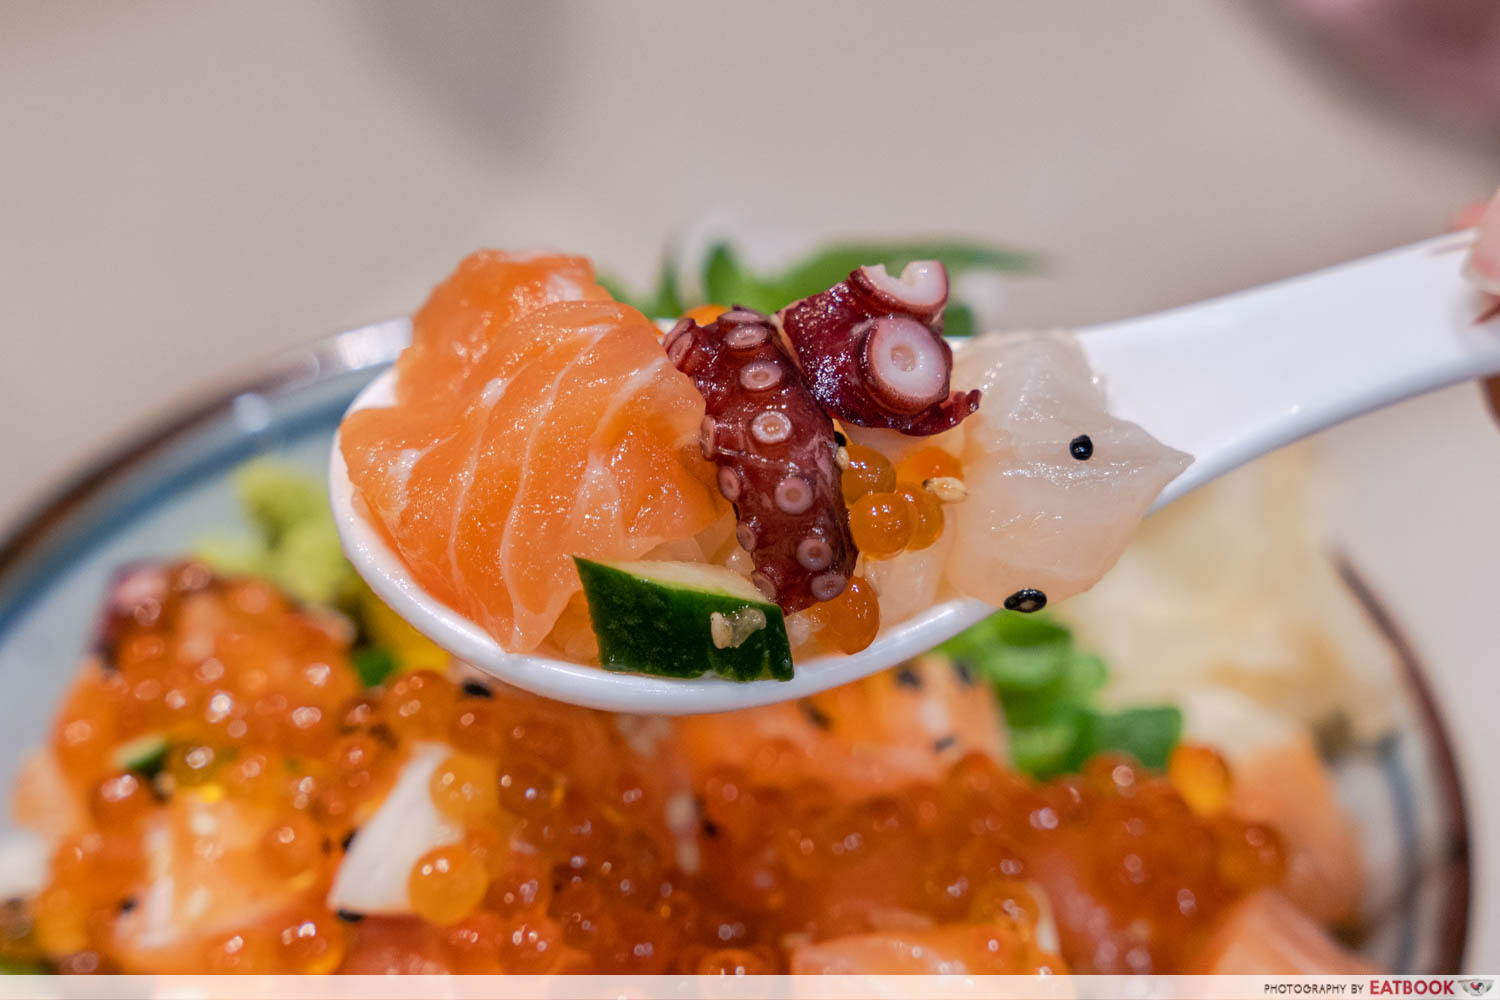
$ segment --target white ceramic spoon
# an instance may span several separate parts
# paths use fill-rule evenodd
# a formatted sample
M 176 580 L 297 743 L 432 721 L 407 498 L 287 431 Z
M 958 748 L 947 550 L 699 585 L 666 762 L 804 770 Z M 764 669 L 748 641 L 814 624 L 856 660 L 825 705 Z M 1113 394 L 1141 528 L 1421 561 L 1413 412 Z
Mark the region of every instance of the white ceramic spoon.
M 1477 321 L 1489 304 L 1468 286 L 1460 272 L 1472 232 L 1449 235 L 1264 287 L 1149 316 L 1079 330 L 1080 342 L 1107 390 L 1110 412 L 1140 424 L 1159 439 L 1196 459 L 1159 497 L 1157 507 L 1264 453 L 1360 413 L 1455 382 L 1500 372 L 1500 321 Z M 798 698 L 883 670 L 937 645 L 996 610 L 980 601 L 951 600 L 882 630 L 873 645 L 854 655 L 829 655 L 798 662 L 793 680 L 736 683 L 714 677 L 679 680 L 616 672 L 548 658 L 508 653 L 481 627 L 424 593 L 377 531 L 355 510 L 351 484 L 336 440 L 330 459 L 331 498 L 344 549 L 358 572 L 389 606 L 440 646 L 503 681 L 548 697 L 600 709 L 657 714 L 708 713 Z M 350 411 L 392 403 L 394 372 L 386 371 L 357 396 Z

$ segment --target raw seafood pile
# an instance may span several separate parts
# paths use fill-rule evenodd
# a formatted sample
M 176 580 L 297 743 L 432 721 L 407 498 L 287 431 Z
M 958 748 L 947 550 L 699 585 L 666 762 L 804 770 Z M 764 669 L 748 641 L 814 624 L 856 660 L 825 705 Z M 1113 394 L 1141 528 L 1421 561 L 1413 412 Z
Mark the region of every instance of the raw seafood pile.
M 941 263 L 919 260 L 894 277 L 881 266 L 860 267 L 824 292 L 789 304 L 773 317 L 733 306 L 693 310 L 661 338 L 645 316 L 608 298 L 582 258 L 484 252 L 467 259 L 415 317 L 413 343 L 399 363 L 395 406 L 353 412 L 341 428 L 341 449 L 357 495 L 423 589 L 482 625 L 510 651 L 543 650 L 616 668 L 692 676 L 711 668 L 737 679 L 787 675 L 760 652 L 736 657 L 743 632 L 724 623 L 747 619 L 799 657 L 815 650 L 853 652 L 870 643 L 880 626 L 959 594 L 1025 612 L 1086 589 L 1111 566 L 1154 497 L 1189 461 L 1136 426 L 1111 418 L 1080 352 L 1064 334 L 987 335 L 954 352 L 941 335 L 949 282 Z M 639 620 L 671 620 L 656 647 L 607 641 L 606 608 Z M 630 566 L 593 591 L 574 562 Z M 737 578 L 751 580 L 766 606 L 738 596 Z M 666 563 L 697 564 L 717 571 L 693 573 Z
M 350 661 L 351 628 L 326 610 L 298 606 L 264 580 L 218 577 L 196 563 L 138 567 L 113 589 L 97 653 L 83 666 L 14 791 L 14 813 L 37 860 L 0 891 L 0 965 L 77 973 L 712 973 L 1353 972 L 1364 968 L 1307 915 L 1287 872 L 1288 844 L 1277 823 L 1238 812 L 1230 802 L 1240 783 L 1207 746 L 1179 746 L 1162 773 L 1113 754 L 1095 755 L 1079 773 L 1033 781 L 1004 763 L 1004 735 L 989 687 L 933 658 L 792 704 L 678 720 L 607 715 L 480 683 L 460 667 L 406 670 L 366 687 Z M 1338 810 L 1327 798 L 1296 806 L 1311 816 Z

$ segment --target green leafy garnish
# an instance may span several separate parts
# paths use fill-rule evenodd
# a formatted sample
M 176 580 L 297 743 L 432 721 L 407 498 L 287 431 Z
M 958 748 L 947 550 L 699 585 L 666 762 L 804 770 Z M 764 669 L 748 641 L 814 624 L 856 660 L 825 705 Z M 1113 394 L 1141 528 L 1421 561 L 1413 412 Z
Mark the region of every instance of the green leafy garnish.
M 1038 260 L 1034 255 L 1020 251 L 961 241 L 918 241 L 914 242 L 853 242 L 836 244 L 813 254 L 788 269 L 771 282 L 775 292 L 788 296 L 774 305 L 760 308 L 776 309 L 794 300 L 823 290 L 848 277 L 850 272 L 863 265 L 884 264 L 891 273 L 898 273 L 911 261 L 936 259 L 942 262 L 954 280 L 967 271 L 978 269 L 1017 273 L 1033 272 L 1038 268 Z
M 1096 655 L 1079 649 L 1070 630 L 1049 616 L 1001 611 L 942 645 L 938 652 L 993 685 L 1002 706 L 1009 731 L 1012 755 L 1018 768 L 1040 779 L 1079 770 L 1090 757 L 1106 751 L 1128 753 L 1147 767 L 1162 768 L 1181 735 L 1181 710 L 1169 705 L 1128 708 L 1110 713 L 1094 704 L 1108 677 L 1107 665 Z
M 619 283 L 601 276 L 598 280 L 619 300 L 635 306 L 651 318 L 672 318 L 704 304 L 738 305 L 770 313 L 800 299 L 818 293 L 847 278 L 850 272 L 863 265 L 883 264 L 895 274 L 913 260 L 940 259 L 954 279 L 973 269 L 1027 274 L 1039 268 L 1038 258 L 1026 252 L 963 241 L 891 242 L 847 242 L 830 245 L 807 256 L 779 272 L 764 274 L 751 271 L 728 242 L 714 243 L 705 255 L 701 272 L 702 300 L 686 301 L 676 284 L 677 264 L 670 256 L 663 259 L 653 293 L 639 298 L 628 294 Z M 945 312 L 944 331 L 949 336 L 965 336 L 976 332 L 973 311 L 961 302 L 952 300 Z
M 49 970 L 40 964 L 33 962 L 28 962 L 0 955 L 0 975 L 44 975 L 49 974 Z
M 350 663 L 366 688 L 378 686 L 395 673 L 400 665 L 398 658 L 392 651 L 378 647 L 367 647 L 353 651 Z
M 1083 714 L 1077 743 L 1070 761 L 1070 770 L 1079 767 L 1090 757 L 1099 752 L 1111 751 L 1127 753 L 1146 766 L 1159 769 L 1166 767 L 1169 755 L 1180 739 L 1182 727 L 1182 714 L 1177 706 L 1163 705 L 1127 708 L 1113 713 L 1089 711 Z
M 1079 729 L 1076 718 L 1060 718 L 1053 721 L 1030 725 L 1012 725 L 1009 730 L 1011 752 L 1017 769 L 1029 774 L 1042 776 L 1066 771 L 1078 741 Z
M 595 278 L 616 300 L 633 305 L 649 318 L 670 318 L 679 316 L 687 311 L 677 288 L 678 272 L 676 259 L 669 254 L 664 255 L 660 263 L 654 289 L 649 296 L 638 299 L 630 294 L 619 282 L 602 274 Z

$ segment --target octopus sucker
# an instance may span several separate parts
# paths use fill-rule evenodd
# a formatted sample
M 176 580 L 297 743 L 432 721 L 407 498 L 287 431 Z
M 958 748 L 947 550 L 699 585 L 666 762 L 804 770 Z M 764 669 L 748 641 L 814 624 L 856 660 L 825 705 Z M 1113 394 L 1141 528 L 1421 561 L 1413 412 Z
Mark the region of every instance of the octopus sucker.
M 835 459 L 837 444 L 833 423 L 767 317 L 751 310 L 735 307 L 705 326 L 684 319 L 664 338 L 663 345 L 674 366 L 692 378 L 706 405 L 699 441 L 703 455 L 716 464 L 719 492 L 736 508 L 736 541 L 752 556 L 754 586 L 789 613 L 838 597 L 848 585 L 858 554 L 850 532 Z
M 924 318 L 938 317 L 946 303 L 949 291 L 949 283 L 945 267 L 938 261 L 914 261 L 906 266 L 899 277 L 889 275 L 883 264 L 860 267 L 851 273 L 849 280 L 873 299 L 891 308 Z
M 941 262 L 920 261 L 909 264 L 897 278 L 880 265 L 857 268 L 846 280 L 821 293 L 789 305 L 778 314 L 778 322 L 817 401 L 838 419 L 858 426 L 885 428 L 916 436 L 935 434 L 952 428 L 979 408 L 980 391 L 951 391 L 952 351 L 942 337 L 942 312 L 948 297 L 948 278 Z

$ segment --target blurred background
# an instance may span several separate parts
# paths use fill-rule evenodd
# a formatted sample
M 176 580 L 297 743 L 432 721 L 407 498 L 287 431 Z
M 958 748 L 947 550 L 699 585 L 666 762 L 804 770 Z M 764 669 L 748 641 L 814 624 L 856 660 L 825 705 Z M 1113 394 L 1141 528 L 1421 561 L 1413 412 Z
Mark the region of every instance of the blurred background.
M 767 236 L 965 236 L 1036 250 L 1047 257 L 1046 272 L 1006 283 L 1005 316 L 1012 325 L 1075 325 L 1200 299 L 1426 237 L 1500 182 L 1500 7 L 1483 0 L 1282 0 L 1257 4 L 1176 0 L 1107 5 L 1074 0 L 926 4 L 850 2 L 670 3 L 52 3 L 9 0 L 0 5 L 0 384 L 0 521 L 113 441 L 278 350 L 328 333 L 410 311 L 463 254 L 477 247 L 551 245 L 586 253 L 637 287 L 647 284 L 666 241 L 712 222 Z M 1435 464 L 1498 448 L 1469 386 L 1365 420 L 1341 440 L 1367 446 L 1415 425 L 1455 428 L 1433 451 Z M 1472 675 L 1439 679 L 1439 696 L 1459 731 L 1489 728 L 1500 685 L 1488 663 Z M 1500 532 L 1450 525 L 1471 543 L 1468 579 L 1441 581 L 1452 592 L 1475 595 L 1500 555 Z M 1500 909 L 1482 899 L 1471 937 L 1476 968 L 1500 960 Z M 1468 753 L 1489 792 L 1474 807 L 1481 832 L 1500 825 L 1500 783 L 1487 773 L 1492 753 Z M 1447 591 L 1430 586 L 1408 596 L 1412 616 L 1460 615 Z M 1400 547 L 1371 573 L 1390 592 L 1404 583 Z M 1458 663 L 1475 648 L 1443 648 L 1442 629 L 1424 650 Z M 1411 502 L 1396 489 L 1387 512 L 1399 521 Z
M 817 234 L 964 235 L 1020 245 L 1048 255 L 1047 274 L 1010 283 L 1008 318 L 1016 324 L 1078 324 L 1190 301 L 1424 237 L 1500 181 L 1500 60 L 1493 4 L 1461 0 L 1237 4 L 1181 0 L 1105 5 L 1065 0 L 925 5 L 856 3 L 52 3 L 9 0 L 0 9 L 0 417 L 7 474 L 0 482 L 1 518 L 115 435 L 244 363 L 316 336 L 411 310 L 464 253 L 479 246 L 552 245 L 588 253 L 619 275 L 644 285 L 666 239 L 711 217 Z

